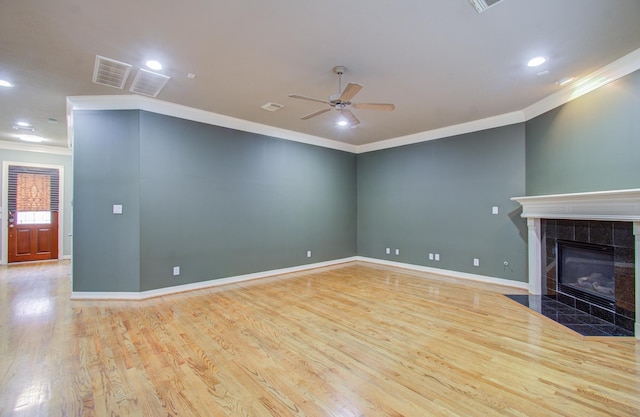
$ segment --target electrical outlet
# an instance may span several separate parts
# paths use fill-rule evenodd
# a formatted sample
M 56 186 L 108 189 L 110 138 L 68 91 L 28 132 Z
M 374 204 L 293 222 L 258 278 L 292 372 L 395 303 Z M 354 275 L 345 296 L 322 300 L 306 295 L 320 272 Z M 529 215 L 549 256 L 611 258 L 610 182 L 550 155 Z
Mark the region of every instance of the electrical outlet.
M 180 266 L 174 266 L 173 269 L 173 276 L 177 276 L 180 275 Z
M 390 254 L 391 252 L 390 248 L 386 248 L 386 254 Z
M 495 215 L 499 214 L 499 207 L 497 206 L 493 206 L 492 209 L 492 214 Z
M 399 249 L 395 249 L 395 254 L 396 256 L 400 254 L 400 253 Z
M 311 258 L 312 254 L 312 251 L 310 250 L 308 250 L 306 254 L 307 258 Z
M 437 254 L 437 252 L 434 256 L 435 261 L 439 261 L 440 259 L 440 254 Z
M 473 266 L 474 266 L 478 267 L 480 263 L 479 259 L 478 258 L 474 258 L 473 261 Z
M 428 259 L 430 260 L 434 260 L 434 255 L 433 253 L 429 253 L 428 255 Z

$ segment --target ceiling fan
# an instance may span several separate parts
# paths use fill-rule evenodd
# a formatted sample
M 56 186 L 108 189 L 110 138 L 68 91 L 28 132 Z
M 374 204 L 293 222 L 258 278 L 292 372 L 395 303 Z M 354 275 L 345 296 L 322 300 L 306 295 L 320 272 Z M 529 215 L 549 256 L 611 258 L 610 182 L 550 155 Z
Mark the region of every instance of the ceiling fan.
M 329 111 L 333 108 L 339 111 L 344 118 L 347 124 L 351 126 L 357 126 L 360 122 L 356 116 L 351 112 L 349 108 L 368 110 L 387 111 L 392 111 L 396 108 L 394 104 L 384 103 L 352 103 L 351 100 L 363 87 L 359 84 L 355 83 L 349 83 L 342 92 L 341 85 L 341 77 L 346 70 L 346 66 L 335 66 L 332 71 L 339 76 L 338 94 L 330 96 L 328 100 L 324 100 L 290 93 L 289 97 L 299 99 L 322 103 L 330 106 L 330 107 L 302 116 L 301 119 L 306 120 L 320 115 Z

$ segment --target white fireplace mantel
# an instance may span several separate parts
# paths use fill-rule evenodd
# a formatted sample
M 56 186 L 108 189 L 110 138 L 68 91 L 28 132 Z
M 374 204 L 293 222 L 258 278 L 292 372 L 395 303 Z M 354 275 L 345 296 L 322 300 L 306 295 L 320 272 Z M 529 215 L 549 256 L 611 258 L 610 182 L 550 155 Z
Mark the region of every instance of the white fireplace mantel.
M 523 206 L 522 217 L 527 218 L 528 232 L 529 293 L 534 294 L 542 294 L 542 264 L 541 219 L 595 220 L 600 221 L 618 221 L 633 222 L 633 231 L 635 238 L 635 304 L 636 308 L 635 331 L 636 338 L 640 339 L 640 194 L 640 189 L 621 190 L 520 197 L 511 198 Z
M 640 222 L 640 189 L 632 189 L 628 190 L 622 190 L 550 195 L 519 197 L 511 198 L 523 206 L 522 217 L 529 218 L 599 220 L 608 221 L 625 221 Z

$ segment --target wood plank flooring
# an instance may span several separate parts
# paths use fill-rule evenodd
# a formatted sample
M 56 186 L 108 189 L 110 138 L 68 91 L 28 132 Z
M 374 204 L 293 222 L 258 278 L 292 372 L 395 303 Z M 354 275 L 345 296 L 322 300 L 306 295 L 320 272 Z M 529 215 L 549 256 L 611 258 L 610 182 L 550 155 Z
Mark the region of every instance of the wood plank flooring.
M 68 262 L 0 267 L 0 416 L 356 416 L 640 416 L 640 342 L 633 339 L 585 339 L 500 295 L 515 290 L 363 263 L 356 263 L 135 302 L 71 300 Z

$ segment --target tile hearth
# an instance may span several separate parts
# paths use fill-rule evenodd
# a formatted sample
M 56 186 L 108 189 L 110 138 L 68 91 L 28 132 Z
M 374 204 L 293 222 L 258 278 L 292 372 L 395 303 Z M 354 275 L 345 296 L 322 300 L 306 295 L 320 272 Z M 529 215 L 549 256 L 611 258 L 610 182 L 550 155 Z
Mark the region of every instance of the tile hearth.
M 548 295 L 504 295 L 507 297 L 543 315 L 584 336 L 613 336 L 634 337 L 633 332 L 611 323 L 595 316 L 562 303 L 556 300 L 554 296 Z

